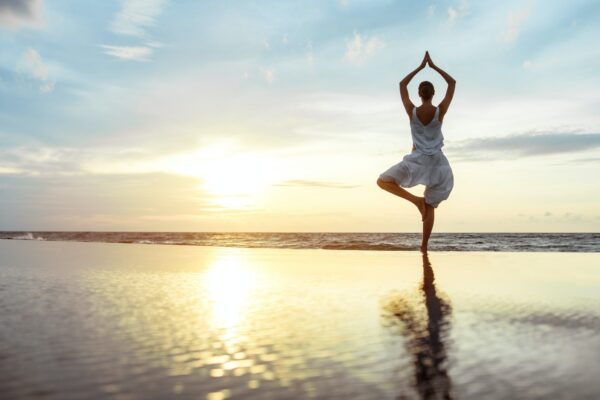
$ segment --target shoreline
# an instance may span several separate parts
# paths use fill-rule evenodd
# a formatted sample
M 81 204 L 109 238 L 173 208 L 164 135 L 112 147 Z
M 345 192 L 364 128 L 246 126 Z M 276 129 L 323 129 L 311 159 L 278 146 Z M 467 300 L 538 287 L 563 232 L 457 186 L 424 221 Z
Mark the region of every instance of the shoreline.
M 145 244 L 202 247 L 297 249 L 388 251 L 398 252 L 415 251 L 420 252 L 420 233 L 396 233 L 392 234 L 382 233 L 338 233 L 334 234 L 322 233 L 242 233 L 238 232 L 224 233 L 156 233 L 104 232 L 48 232 L 41 236 L 39 232 L 28 232 L 24 235 L 0 231 L 0 241 L 66 242 L 81 243 Z M 439 233 L 431 238 L 429 252 L 504 252 L 527 253 L 531 252 L 548 253 L 600 253 L 600 234 L 588 233 L 533 234 L 515 233 L 490 233 L 483 236 L 472 234 L 451 234 Z
M 0 238 L 0 243 L 5 242 L 21 242 L 26 243 L 30 242 L 37 243 L 59 243 L 66 244 L 70 243 L 79 244 L 118 245 L 129 246 L 133 245 L 146 246 L 175 247 L 206 248 L 231 249 L 250 250 L 289 250 L 312 251 L 341 252 L 352 252 L 392 253 L 415 253 L 422 255 L 419 249 L 393 250 L 347 249 L 313 248 L 295 247 L 272 247 L 258 246 L 254 247 L 248 246 L 235 246 L 191 244 L 161 243 L 116 242 L 85 241 L 67 240 L 23 239 L 6 239 Z M 592 251 L 587 252 L 581 251 L 526 251 L 482 250 L 440 250 L 430 249 L 427 255 L 440 254 L 463 254 L 461 253 L 475 254 L 479 253 L 486 254 L 576 254 L 600 254 L 600 252 Z

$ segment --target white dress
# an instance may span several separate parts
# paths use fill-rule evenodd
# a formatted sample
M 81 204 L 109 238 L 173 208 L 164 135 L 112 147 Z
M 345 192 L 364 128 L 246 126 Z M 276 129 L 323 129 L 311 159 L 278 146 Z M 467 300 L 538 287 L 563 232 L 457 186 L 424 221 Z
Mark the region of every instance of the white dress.
M 434 117 L 428 125 L 423 125 L 416 115 L 416 107 L 413 107 L 411 122 L 411 133 L 415 150 L 403 157 L 402 161 L 390 167 L 378 177 L 387 182 L 393 182 L 402 187 L 409 188 L 419 184 L 426 185 L 424 194 L 425 202 L 436 209 L 440 202 L 448 198 L 453 188 L 454 182 L 452 170 L 446 157 L 441 150 L 443 146 L 443 135 L 441 129 L 442 122 L 438 120 L 439 110 L 437 106 Z

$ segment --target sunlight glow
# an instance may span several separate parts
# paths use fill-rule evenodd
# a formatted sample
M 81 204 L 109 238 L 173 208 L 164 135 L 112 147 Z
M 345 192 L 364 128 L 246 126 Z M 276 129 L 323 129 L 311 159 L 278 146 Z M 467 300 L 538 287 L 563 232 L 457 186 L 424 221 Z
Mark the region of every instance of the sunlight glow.
M 276 181 L 280 172 L 276 167 L 278 164 L 272 156 L 264 153 L 254 153 L 240 149 L 235 149 L 233 144 L 229 142 L 222 142 L 188 153 L 169 159 L 165 168 L 180 174 L 197 177 L 202 180 L 202 188 L 212 196 L 215 203 L 224 207 L 238 209 L 255 205 L 259 202 L 264 190 Z

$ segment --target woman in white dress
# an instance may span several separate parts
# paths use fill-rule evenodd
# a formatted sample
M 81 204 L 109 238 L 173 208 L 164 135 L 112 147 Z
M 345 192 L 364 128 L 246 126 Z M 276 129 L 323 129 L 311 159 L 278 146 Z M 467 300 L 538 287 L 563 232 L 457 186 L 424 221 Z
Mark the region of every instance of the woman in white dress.
M 454 94 L 456 82 L 452 77 L 433 63 L 427 51 L 420 66 L 405 77 L 400 83 L 400 93 L 404 107 L 409 117 L 413 144 L 412 152 L 404 156 L 403 160 L 389 168 L 379 176 L 377 182 L 378 186 L 385 190 L 409 201 L 417 207 L 422 216 L 423 232 L 421 251 L 427 253 L 428 241 L 433 227 L 435 210 L 442 201 L 448 198 L 453 187 L 454 182 L 452 170 L 446 157 L 442 152 L 443 140 L 441 129 L 443 119 L 447 112 Z M 422 103 L 420 107 L 415 107 L 409 97 L 407 86 L 410 81 L 427 64 L 442 75 L 448 85 L 445 97 L 441 103 L 436 107 L 432 105 L 432 98 L 435 92 L 432 84 L 428 81 L 421 82 L 419 86 L 419 94 Z M 404 189 L 412 187 L 421 183 L 426 186 L 423 197 L 416 196 Z

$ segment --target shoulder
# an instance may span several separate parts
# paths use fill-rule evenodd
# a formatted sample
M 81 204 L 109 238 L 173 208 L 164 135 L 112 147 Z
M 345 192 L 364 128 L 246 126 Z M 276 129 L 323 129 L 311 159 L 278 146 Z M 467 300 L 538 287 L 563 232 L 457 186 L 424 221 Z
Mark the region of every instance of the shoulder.
M 442 102 L 437 107 L 438 119 L 441 123 L 443 119 L 443 118 L 448 110 Z
M 412 118 L 414 114 L 416 108 L 412 102 L 409 103 L 411 104 L 404 104 L 404 106 L 407 116 L 408 116 L 410 121 L 412 122 Z

